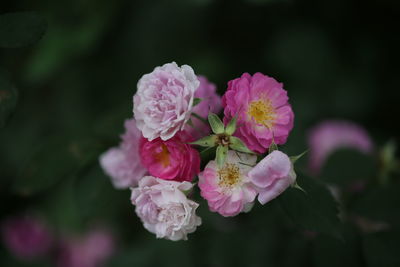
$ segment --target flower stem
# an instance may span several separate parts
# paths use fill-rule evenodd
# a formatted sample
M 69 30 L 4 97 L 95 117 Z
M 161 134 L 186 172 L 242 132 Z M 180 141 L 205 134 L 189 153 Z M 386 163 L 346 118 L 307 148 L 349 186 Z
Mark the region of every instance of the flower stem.
M 208 125 L 208 121 L 204 118 L 194 112 L 192 112 L 192 114 L 193 116 L 201 121 L 207 125 Z

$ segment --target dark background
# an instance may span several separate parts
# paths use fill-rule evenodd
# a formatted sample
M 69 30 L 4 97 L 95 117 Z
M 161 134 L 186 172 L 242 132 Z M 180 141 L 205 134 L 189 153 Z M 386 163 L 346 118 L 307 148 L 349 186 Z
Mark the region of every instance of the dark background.
M 380 266 L 383 258 L 398 263 L 396 256 L 385 246 L 400 240 L 392 233 L 379 237 L 361 234 L 350 225 L 342 226 L 346 235 L 345 242 L 321 235 L 308 235 L 294 225 L 276 205 L 256 206 L 252 213 L 228 219 L 210 213 L 204 204 L 199 210 L 204 224 L 185 243 L 159 240 L 144 230 L 129 201 L 129 191 L 116 191 L 96 163 L 99 153 L 118 143 L 119 134 L 123 131 L 123 120 L 132 116 L 132 99 L 138 79 L 155 67 L 172 61 L 192 66 L 196 74 L 206 75 L 222 95 L 229 80 L 239 77 L 244 72 L 262 72 L 284 83 L 295 113 L 295 126 L 284 149 L 290 153 L 300 153 L 307 148 L 306 135 L 310 127 L 325 119 L 344 119 L 354 121 L 365 127 L 378 148 L 390 140 L 400 141 L 398 129 L 399 117 L 399 31 L 397 25 L 400 5 L 398 1 L 297 1 L 263 0 L 219 1 L 215 0 L 113 1 L 51 1 L 38 0 L 34 1 L 1 1 L 0 12 L 37 11 L 47 22 L 47 31 L 40 41 L 30 47 L 0 49 L 0 67 L 5 70 L 19 92 L 17 107 L 5 128 L 0 129 L 0 213 L 1 218 L 27 211 L 41 214 L 58 232 L 84 232 L 94 221 L 109 224 L 119 237 L 120 249 L 110 262 L 110 266 L 196 266 L 337 266 Z M 17 266 L 18 262 L 1 246 L 0 266 Z M 382 213 L 392 215 L 399 211 L 373 202 Z M 385 253 L 370 258 L 370 251 Z M 40 266 L 51 263 L 44 261 L 36 264 Z M 396 239 L 386 240 L 386 235 Z

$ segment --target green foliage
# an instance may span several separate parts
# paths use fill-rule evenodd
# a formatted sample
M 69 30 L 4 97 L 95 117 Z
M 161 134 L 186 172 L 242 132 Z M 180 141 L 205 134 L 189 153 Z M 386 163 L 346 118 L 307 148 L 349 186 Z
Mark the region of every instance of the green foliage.
M 7 13 L 0 16 L 0 47 L 19 47 L 29 45 L 34 43 L 38 41 L 44 34 L 46 30 L 47 25 L 44 19 L 34 12 L 27 11 L 29 12 L 25 12 Z
M 336 237 L 340 237 L 340 222 L 338 216 L 338 209 L 337 204 L 327 188 L 322 184 L 316 180 L 300 174 L 297 179 L 297 183 L 308 193 L 306 194 L 299 190 L 292 188 L 287 189 L 278 199 L 280 204 L 294 223 L 300 226 L 304 229 L 328 234 Z
M 94 162 L 97 162 L 97 157 L 99 152 L 99 148 L 98 144 L 88 141 L 72 141 L 68 139 L 60 138 L 55 138 L 49 141 L 41 147 L 33 155 L 14 182 L 13 186 L 13 190 L 20 195 L 27 196 L 37 194 L 49 189 L 56 184 L 61 181 L 68 178 L 71 174 L 77 174 L 81 169 Z
M 342 149 L 333 153 L 328 159 L 326 163 L 323 168 L 321 176 L 324 181 L 345 187 L 356 181 L 366 181 L 373 177 L 377 174 L 376 168 L 376 164 L 373 158 L 369 155 L 364 154 L 358 151 L 349 149 Z
M 18 98 L 18 94 L 17 90 L 11 82 L 6 78 L 4 74 L 0 72 L 0 128 L 4 127 L 7 121 L 14 110 L 16 106 Z

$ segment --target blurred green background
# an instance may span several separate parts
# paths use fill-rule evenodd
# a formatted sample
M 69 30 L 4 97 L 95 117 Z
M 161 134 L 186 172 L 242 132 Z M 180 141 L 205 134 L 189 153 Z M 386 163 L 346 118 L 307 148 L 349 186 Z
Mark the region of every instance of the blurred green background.
M 132 117 L 132 99 L 138 79 L 158 66 L 172 61 L 192 66 L 196 73 L 204 75 L 217 85 L 218 90 L 222 95 L 229 80 L 239 77 L 244 72 L 262 72 L 284 83 L 295 113 L 295 127 L 283 149 L 292 154 L 298 154 L 307 148 L 307 132 L 310 127 L 327 118 L 351 120 L 365 126 L 378 148 L 390 140 L 399 141 L 399 113 L 397 109 L 400 94 L 398 89 L 400 36 L 397 24 L 400 5 L 398 1 L 359 1 L 231 0 L 97 1 L 93 0 L 55 1 L 36 0 L 32 1 L 1 1 L 0 12 L 35 11 L 47 21 L 47 29 L 41 41 L 26 47 L 0 49 L 0 69 L 3 80 L 10 81 L 18 91 L 18 103 L 0 133 L 0 218 L 27 211 L 36 213 L 45 218 L 56 232 L 84 232 L 94 223 L 100 222 L 109 225 L 117 235 L 119 248 L 108 266 L 340 266 L 400 266 L 393 244 L 400 241 L 398 206 L 400 190 L 398 177 L 393 177 L 390 186 L 377 186 L 374 182 L 363 196 L 347 196 L 346 208 L 370 218 L 391 223 L 391 232 L 365 234 L 348 221 L 341 226 L 343 238 L 305 232 L 291 221 L 275 202 L 263 207 L 257 205 L 251 213 L 227 219 L 208 211 L 206 203 L 196 196 L 201 205 L 199 213 L 204 223 L 185 243 L 157 240 L 143 228 L 129 201 L 130 191 L 116 191 L 97 163 L 98 154 L 118 143 L 124 119 Z M 50 259 L 27 264 L 19 261 L 0 246 L 0 266 L 52 266 Z M 342 172 L 359 173 L 365 167 L 367 159 L 361 158 L 361 165 L 339 162 Z M 379 164 L 375 168 L 362 178 L 369 179 L 379 172 Z

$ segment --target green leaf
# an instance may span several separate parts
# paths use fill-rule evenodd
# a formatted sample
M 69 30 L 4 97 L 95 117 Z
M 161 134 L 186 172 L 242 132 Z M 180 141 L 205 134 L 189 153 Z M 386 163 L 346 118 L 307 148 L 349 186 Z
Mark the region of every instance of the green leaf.
M 7 121 L 14 110 L 16 106 L 18 98 L 18 93 L 16 89 L 12 83 L 1 73 L 0 74 L 0 128 L 4 127 Z
M 215 114 L 210 112 L 208 116 L 208 120 L 212 130 L 215 134 L 221 134 L 223 133 L 225 128 L 224 125 L 219 117 Z
M 327 188 L 315 179 L 302 175 L 297 180 L 298 184 L 308 193 L 306 194 L 294 188 L 289 188 L 278 198 L 279 202 L 288 215 L 294 222 L 296 224 L 307 230 L 325 233 L 336 237 L 340 238 L 340 228 L 341 224 L 337 216 L 338 212 L 337 204 Z
M 222 168 L 225 163 L 226 155 L 227 157 L 228 147 L 226 146 L 218 146 L 216 152 L 216 158 L 217 164 L 219 168 Z
M 225 129 L 225 133 L 228 135 L 232 135 L 236 130 L 237 122 L 237 115 L 235 115 L 227 125 Z
M 215 135 L 211 135 L 202 138 L 194 142 L 189 143 L 189 144 L 198 145 L 205 147 L 212 147 L 216 145 L 217 136 Z
M 203 99 L 201 98 L 194 98 L 193 103 L 193 107 L 194 107 L 200 103 Z
M 249 149 L 247 147 L 239 138 L 232 136 L 230 138 L 230 143 L 229 147 L 234 150 L 241 152 L 253 154 L 255 153 L 253 152 Z
M 383 266 L 388 267 L 395 267 L 400 266 L 400 260 L 398 247 L 398 243 L 400 239 L 400 232 L 397 228 L 389 232 L 380 232 L 367 235 L 363 237 L 363 250 L 365 257 L 366 264 L 370 267 L 379 267 Z
M 377 172 L 376 164 L 373 157 L 369 155 L 364 154 L 356 150 L 346 149 L 340 149 L 333 153 L 328 159 L 324 165 L 320 176 L 325 182 L 330 183 L 346 188 L 350 187 L 356 182 L 364 181 L 365 182 L 369 179 L 374 177 Z
M 15 13 L 9 13 L 0 15 L 0 47 L 20 47 L 32 44 L 36 42 L 44 35 L 47 26 L 44 19 L 34 12 L 17 12 Z
M 13 184 L 13 189 L 18 195 L 30 196 L 41 192 L 55 185 L 59 182 L 78 172 L 83 167 L 84 167 L 91 162 L 97 162 L 98 155 L 102 150 L 100 146 L 90 141 L 87 142 L 83 141 L 78 142 L 56 137 L 52 139 L 45 144 L 36 152 L 22 169 L 20 174 Z

